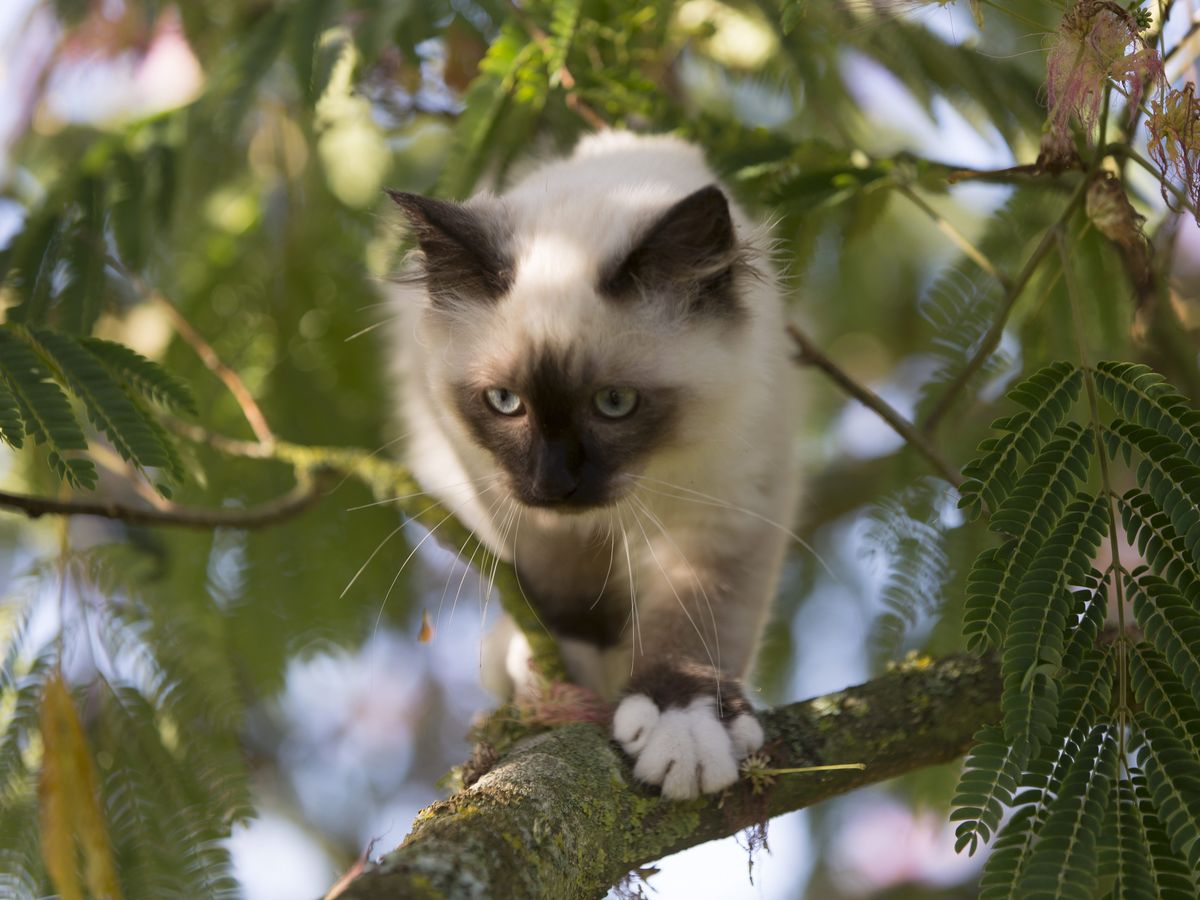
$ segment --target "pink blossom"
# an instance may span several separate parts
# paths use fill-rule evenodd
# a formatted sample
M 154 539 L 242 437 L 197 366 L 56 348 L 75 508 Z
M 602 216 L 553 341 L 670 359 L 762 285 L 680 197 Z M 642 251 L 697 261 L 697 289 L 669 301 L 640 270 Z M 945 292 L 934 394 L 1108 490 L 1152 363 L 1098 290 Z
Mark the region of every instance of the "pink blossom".
M 1070 120 L 1078 122 L 1089 137 L 1098 121 L 1105 88 L 1110 79 L 1123 86 L 1131 113 L 1138 107 L 1147 86 L 1155 83 L 1163 76 L 1163 67 L 1157 52 L 1142 36 L 1137 20 L 1132 13 L 1111 0 L 1077 0 L 1060 22 L 1047 62 L 1047 99 L 1049 110 L 1049 131 L 1057 137 L 1050 145 L 1062 148 L 1069 138 Z
M 1166 180 L 1173 175 L 1195 207 L 1200 203 L 1200 105 L 1195 96 L 1195 83 L 1188 82 L 1183 89 L 1171 89 L 1163 98 L 1154 100 L 1147 125 L 1150 135 L 1148 147 L 1150 155 L 1161 171 L 1164 181 L 1162 188 L 1163 198 L 1172 209 L 1178 209 L 1178 204 L 1167 188 Z

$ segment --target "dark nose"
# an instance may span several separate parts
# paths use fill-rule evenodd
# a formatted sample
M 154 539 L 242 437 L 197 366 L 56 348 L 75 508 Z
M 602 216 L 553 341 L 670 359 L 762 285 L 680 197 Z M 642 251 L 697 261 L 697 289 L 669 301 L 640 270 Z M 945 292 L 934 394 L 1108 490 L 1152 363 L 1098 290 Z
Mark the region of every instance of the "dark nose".
M 578 489 L 581 451 L 576 442 L 561 440 L 549 440 L 542 443 L 536 458 L 533 481 L 536 493 L 544 502 L 557 502 L 568 498 Z

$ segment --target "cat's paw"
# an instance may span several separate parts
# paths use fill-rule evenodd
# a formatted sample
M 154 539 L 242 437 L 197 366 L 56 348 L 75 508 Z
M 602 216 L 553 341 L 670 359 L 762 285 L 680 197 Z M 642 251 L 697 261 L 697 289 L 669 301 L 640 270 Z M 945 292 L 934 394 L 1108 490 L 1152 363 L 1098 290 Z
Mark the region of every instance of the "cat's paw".
M 647 692 L 631 693 L 620 702 L 613 719 L 613 736 L 634 760 L 634 776 L 642 781 L 661 786 L 662 795 L 671 799 L 685 799 L 722 790 L 737 781 L 740 760 L 762 746 L 764 736 L 760 725 L 735 683 L 721 682 L 721 717 L 715 692 L 694 693 L 686 700 L 676 691 L 653 690 L 658 686 L 648 679 Z M 715 689 L 715 678 L 708 684 Z

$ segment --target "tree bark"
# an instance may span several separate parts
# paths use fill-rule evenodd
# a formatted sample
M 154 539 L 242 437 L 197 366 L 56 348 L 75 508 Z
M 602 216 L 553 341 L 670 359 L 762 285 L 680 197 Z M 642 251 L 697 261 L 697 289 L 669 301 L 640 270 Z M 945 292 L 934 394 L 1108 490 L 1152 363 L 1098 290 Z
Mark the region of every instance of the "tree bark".
M 758 794 L 745 778 L 725 793 L 683 802 L 666 801 L 633 780 L 628 761 L 600 726 L 573 723 L 522 740 L 474 785 L 421 811 L 403 845 L 367 867 L 338 896 L 344 900 L 381 900 L 385 898 L 599 898 L 632 869 L 675 852 L 765 822 L 771 817 L 917 769 L 951 760 L 965 752 L 978 728 L 999 719 L 1000 681 L 996 661 L 958 654 L 938 660 L 913 659 L 869 683 L 762 713 L 772 768 L 862 762 L 865 770 L 779 775 Z

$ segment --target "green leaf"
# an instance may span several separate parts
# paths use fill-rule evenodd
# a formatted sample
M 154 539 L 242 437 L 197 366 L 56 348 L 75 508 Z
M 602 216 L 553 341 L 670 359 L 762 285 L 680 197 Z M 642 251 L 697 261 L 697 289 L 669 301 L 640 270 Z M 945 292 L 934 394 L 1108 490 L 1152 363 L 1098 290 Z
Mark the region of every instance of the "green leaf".
M 18 401 L 1 377 L 0 380 L 0 439 L 15 449 L 19 449 L 24 445 L 25 429 Z
M 1152 497 L 1134 487 L 1118 500 L 1118 510 L 1129 541 L 1155 572 L 1174 584 L 1194 606 L 1200 606 L 1200 560 L 1187 552 L 1182 539 L 1167 516 L 1160 510 Z
M 1082 383 L 1082 376 L 1079 370 L 1068 363 L 1058 362 L 1039 370 L 1011 391 L 1009 398 L 1025 407 L 1027 411 L 995 421 L 993 428 L 1006 432 L 999 437 L 984 441 L 979 448 L 982 455 L 964 467 L 965 481 L 960 490 L 962 497 L 960 504 L 972 518 L 978 517 L 984 505 L 997 510 L 1014 487 L 1020 458 L 1033 462 L 1044 444 L 1052 438 L 1078 397 Z
M 1156 900 L 1192 900 L 1200 894 L 1195 874 L 1172 850 L 1169 838 L 1155 809 L 1151 793 L 1143 772 L 1134 766 L 1129 768 L 1128 788 L 1132 789 L 1133 801 L 1127 810 L 1136 834 L 1131 845 L 1134 850 L 1145 848 L 1145 855 L 1141 856 L 1150 885 L 1149 893 L 1135 874 L 1128 877 L 1122 874 L 1119 878 L 1117 887 L 1125 888 L 1125 893 L 1114 893 L 1114 897 L 1149 898 Z M 1138 860 L 1132 859 L 1128 870 L 1136 871 Z
M 86 450 L 87 442 L 64 393 L 54 381 L 49 370 L 25 341 L 25 332 L 0 326 L 0 371 L 12 395 L 17 401 L 27 434 L 48 448 L 48 462 L 61 478 L 73 487 L 93 488 L 97 480 L 97 474 L 92 461 L 65 456 L 69 451 Z
M 83 402 L 93 423 L 104 433 L 121 457 L 142 469 L 153 467 L 166 469 L 173 476 L 182 478 L 182 467 L 169 447 L 144 410 L 140 409 L 102 363 L 75 340 L 67 336 L 39 329 L 33 336 L 47 358 L 54 363 L 62 380 Z
M 1155 810 L 1163 825 L 1173 851 L 1186 861 L 1193 872 L 1200 871 L 1200 763 L 1188 751 L 1177 737 L 1158 720 L 1144 713 L 1135 715 L 1131 749 L 1138 753 L 1139 763 L 1145 774 L 1147 788 Z
M 1194 757 L 1200 760 L 1200 707 L 1161 655 L 1149 644 L 1142 642 L 1130 648 L 1129 663 L 1130 683 L 1135 697 L 1145 711 L 1168 727 L 1184 744 Z
M 581 14 L 582 0 L 554 0 L 549 30 L 550 48 L 546 63 L 549 74 L 549 83 L 551 87 L 560 87 L 562 69 L 565 67 Z
M 1186 459 L 1180 444 L 1151 429 L 1118 420 L 1104 433 L 1110 455 L 1115 456 L 1119 450 L 1129 459 L 1135 449 L 1143 457 L 1135 472 L 1139 486 L 1151 496 L 1170 521 L 1188 554 L 1194 559 L 1200 558 L 1200 467 Z
M 1196 702 L 1200 704 L 1200 615 L 1189 602 L 1185 600 L 1171 584 L 1145 571 L 1126 576 L 1125 583 L 1130 595 L 1135 619 L 1144 632 L 1146 640 L 1158 650 Z
M 147 399 L 169 409 L 193 415 L 197 414 L 196 402 L 188 385 L 167 371 L 161 366 L 122 344 L 95 338 L 86 338 L 82 343 L 89 353 L 99 359 L 112 374 L 124 383 L 127 388 L 140 394 Z
M 1096 845 L 1117 773 L 1118 746 L 1113 726 L 1099 724 L 1091 730 L 1067 772 L 1060 789 L 1048 806 L 1046 818 L 1022 874 L 1019 890 L 1021 896 L 1031 898 L 1073 898 L 1093 900 L 1096 882 Z
M 1180 446 L 1184 456 L 1195 465 L 1200 466 L 1200 413 L 1189 400 L 1178 393 L 1161 375 L 1144 365 L 1127 362 L 1099 362 L 1095 369 L 1094 378 L 1098 391 L 1124 419 L 1162 434 Z
M 1025 470 L 1012 490 L 994 510 L 989 526 L 992 531 L 1002 534 L 1022 534 L 1026 529 L 1035 528 L 1042 534 L 1048 534 L 1051 527 L 1074 496 L 1077 485 L 1086 480 L 1094 444 L 1093 432 L 1069 421 L 1058 428 L 1052 441 L 1043 447 Z
M 1090 564 L 1107 531 L 1106 499 L 1082 496 L 1072 503 L 1051 535 L 1022 576 L 1013 598 L 1002 659 L 1004 728 L 1010 739 L 1027 739 L 1034 754 L 1049 739 L 1058 708 L 1058 682 L 1055 676 L 1063 663 L 1064 635 L 1072 598 L 1066 587 L 1083 579 L 1090 570 Z
M 1026 745 L 1020 740 L 1010 745 L 999 727 L 986 725 L 974 736 L 974 745 L 967 757 L 952 804 L 954 808 L 950 820 L 962 822 L 956 829 L 956 853 L 969 846 L 969 853 L 974 855 L 981 841 L 986 843 L 998 828 L 1004 807 L 1011 805 L 1018 779 L 1028 754 Z
M 93 176 L 81 179 L 77 201 L 79 205 L 79 218 L 72 225 L 64 247 L 64 259 L 68 267 L 68 279 L 58 296 L 58 307 L 55 320 L 57 327 L 72 333 L 89 334 L 101 312 L 106 283 L 106 257 L 104 227 L 103 184 Z

